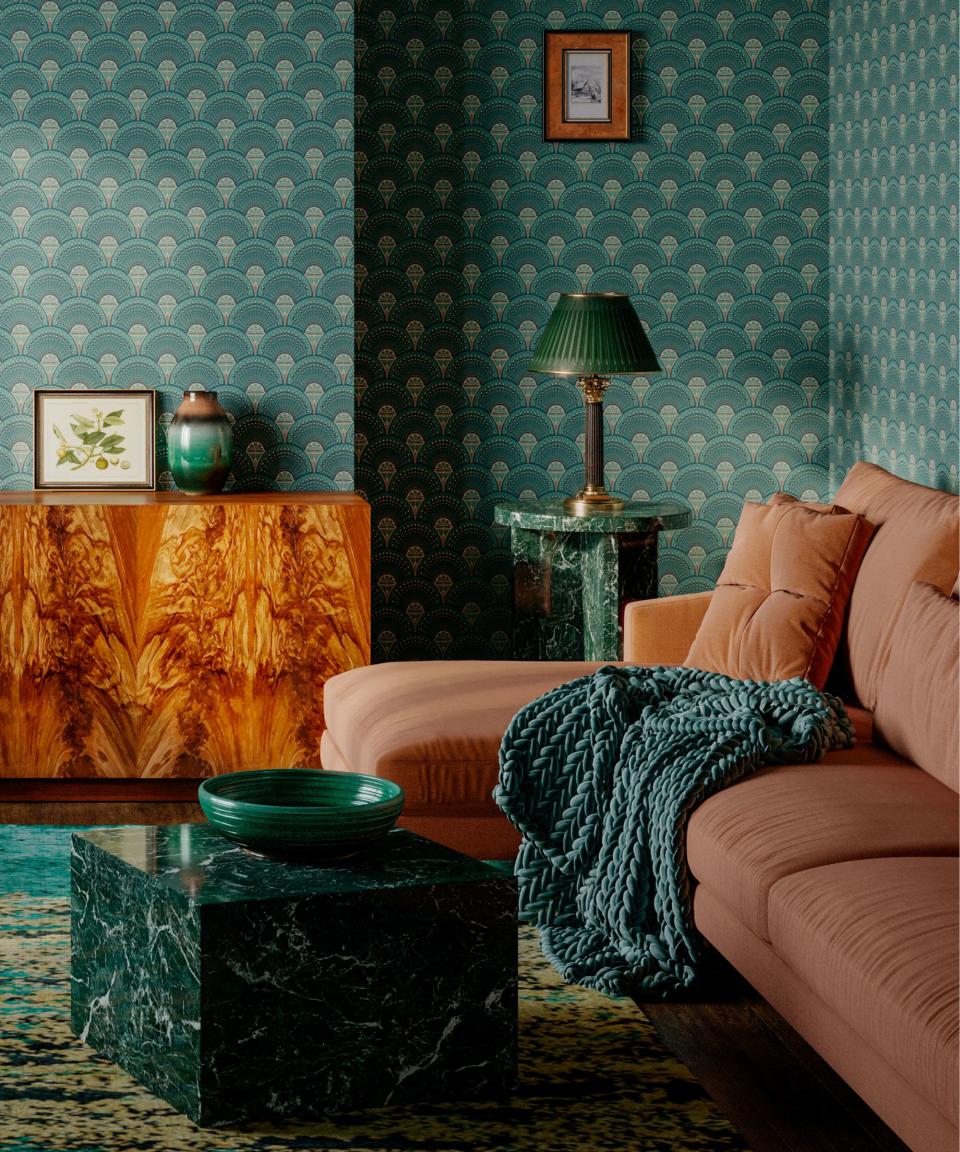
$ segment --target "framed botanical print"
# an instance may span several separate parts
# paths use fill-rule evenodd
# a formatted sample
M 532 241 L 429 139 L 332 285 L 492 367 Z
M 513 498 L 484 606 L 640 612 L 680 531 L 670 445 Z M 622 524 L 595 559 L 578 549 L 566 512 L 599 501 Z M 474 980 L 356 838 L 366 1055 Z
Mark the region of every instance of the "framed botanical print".
M 544 42 L 544 138 L 548 141 L 625 141 L 630 139 L 630 32 L 546 31 Z
M 155 486 L 155 393 L 150 390 L 85 390 L 35 389 L 34 394 L 34 483 L 36 489 L 71 490 L 153 490 Z

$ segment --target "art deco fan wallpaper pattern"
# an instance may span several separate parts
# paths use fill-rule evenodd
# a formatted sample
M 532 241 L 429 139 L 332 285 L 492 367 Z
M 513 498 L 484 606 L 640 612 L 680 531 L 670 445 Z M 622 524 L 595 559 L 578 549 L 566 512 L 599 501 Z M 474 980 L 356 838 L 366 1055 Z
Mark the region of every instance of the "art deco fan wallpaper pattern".
M 490 656 L 510 654 L 510 567 L 503 536 L 491 527 L 492 504 L 503 497 L 573 492 L 582 484 L 582 410 L 574 382 L 529 374 L 531 345 L 559 291 L 610 290 L 631 293 L 665 370 L 660 376 L 616 380 L 607 397 L 607 482 L 612 491 L 639 498 L 670 492 L 691 503 L 695 523 L 661 547 L 661 590 L 682 592 L 711 587 L 745 496 L 765 497 L 777 489 L 823 498 L 828 478 L 828 20 L 825 0 L 786 4 L 729 0 L 567 0 L 511 6 L 488 0 L 450 7 L 441 0 L 362 0 L 357 11 L 358 320 L 357 325 L 357 486 L 372 500 L 374 524 L 374 643 L 379 657 Z M 544 144 L 540 108 L 543 29 L 629 29 L 634 35 L 633 140 L 621 145 Z
M 0 487 L 31 488 L 31 393 L 36 386 L 156 387 L 165 423 L 187 387 L 215 388 L 235 420 L 237 489 L 352 487 L 353 470 L 353 12 L 345 0 L 278 0 L 274 2 L 50 0 L 0 4 Z M 165 437 L 160 435 L 158 472 L 165 469 Z
M 960 168 L 958 164 L 960 43 L 957 0 L 922 3 L 861 1 L 838 6 L 832 20 L 831 306 L 834 395 L 832 460 L 837 481 L 856 459 L 866 458 L 920 483 L 958 491 L 958 428 L 960 308 L 958 304 Z

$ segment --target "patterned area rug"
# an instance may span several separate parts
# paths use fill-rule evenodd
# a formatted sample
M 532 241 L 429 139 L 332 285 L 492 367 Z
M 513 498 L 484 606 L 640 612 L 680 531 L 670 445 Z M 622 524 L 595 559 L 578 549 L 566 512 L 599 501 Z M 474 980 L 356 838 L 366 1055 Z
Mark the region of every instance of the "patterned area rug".
M 0 1002 L 0 1152 L 276 1152 L 305 1149 L 336 1149 L 345 1152 L 529 1152 L 542 1149 L 551 1152 L 744 1152 L 745 1144 L 685 1068 L 664 1049 L 650 1023 L 629 999 L 614 1000 L 564 984 L 541 956 L 532 929 L 521 932 L 520 1089 L 509 1101 L 418 1106 L 339 1116 L 327 1122 L 203 1131 L 144 1090 L 123 1071 L 80 1043 L 69 1031 L 69 902 L 66 870 L 68 829 L 0 829 Z

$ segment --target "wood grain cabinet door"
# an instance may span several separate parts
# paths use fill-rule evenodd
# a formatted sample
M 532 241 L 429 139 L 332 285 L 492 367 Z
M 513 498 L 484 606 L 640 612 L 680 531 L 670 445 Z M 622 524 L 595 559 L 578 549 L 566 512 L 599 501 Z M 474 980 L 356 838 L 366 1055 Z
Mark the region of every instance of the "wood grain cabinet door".
M 0 551 L 0 767 L 3 775 L 74 776 L 198 777 L 225 771 L 302 765 L 319 767 L 319 745 L 323 727 L 323 684 L 332 674 L 369 661 L 369 508 L 360 500 L 286 499 L 272 496 L 219 501 L 155 500 L 133 503 L 0 507 L 0 529 L 17 543 Z
M 65 504 L 21 508 L 19 563 L 19 668 L 20 774 L 30 776 L 133 776 L 137 773 L 136 714 L 133 688 L 136 656 L 135 607 L 124 594 L 122 544 L 114 532 L 115 515 L 131 509 Z

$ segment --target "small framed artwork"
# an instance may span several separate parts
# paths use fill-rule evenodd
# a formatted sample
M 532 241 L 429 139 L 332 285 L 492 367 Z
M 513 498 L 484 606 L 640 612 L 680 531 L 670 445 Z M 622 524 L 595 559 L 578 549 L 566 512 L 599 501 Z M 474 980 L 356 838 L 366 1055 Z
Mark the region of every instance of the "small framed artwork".
M 625 141 L 630 139 L 630 32 L 545 31 L 544 48 L 544 138 L 548 141 Z
M 153 490 L 155 486 L 155 393 L 151 390 L 89 390 L 35 389 L 34 394 L 34 483 L 36 489 L 59 490 Z

